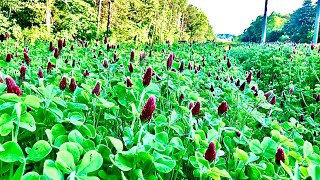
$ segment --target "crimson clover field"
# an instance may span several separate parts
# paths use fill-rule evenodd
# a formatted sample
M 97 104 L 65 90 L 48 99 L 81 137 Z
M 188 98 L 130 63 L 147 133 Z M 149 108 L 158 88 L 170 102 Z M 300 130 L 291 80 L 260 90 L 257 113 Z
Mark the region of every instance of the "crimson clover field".
M 0 179 L 77 179 L 81 180 L 102 179 L 241 179 L 320 179 L 320 139 L 319 135 L 320 105 L 320 59 L 318 46 L 308 44 L 237 44 L 230 46 L 215 42 L 199 43 L 188 42 L 157 44 L 111 44 L 105 39 L 86 41 L 79 39 L 59 40 L 52 42 L 36 41 L 34 45 L 22 44 L 8 37 L 0 46 Z

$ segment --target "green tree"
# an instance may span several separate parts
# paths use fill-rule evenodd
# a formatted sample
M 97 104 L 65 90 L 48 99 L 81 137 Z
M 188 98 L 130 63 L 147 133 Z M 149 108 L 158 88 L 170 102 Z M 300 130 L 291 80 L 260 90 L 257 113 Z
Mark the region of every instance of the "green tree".
M 203 12 L 194 7 L 188 6 L 187 0 L 134 0 L 130 1 L 124 0 L 4 0 L 0 2 L 0 31 L 8 31 L 13 32 L 13 38 L 25 39 L 44 39 L 48 40 L 57 37 L 71 38 L 71 34 L 75 34 L 81 38 L 90 39 L 107 35 L 111 41 L 122 41 L 129 42 L 135 40 L 142 42 L 149 42 L 158 41 L 162 42 L 166 40 L 175 41 L 180 39 L 205 41 L 205 40 L 215 38 L 206 16 Z
M 316 16 L 314 28 L 313 43 L 316 44 L 318 40 L 319 28 L 320 12 L 320 0 L 318 0 L 316 11 Z
M 266 41 L 269 42 L 273 42 L 278 40 L 283 34 L 282 29 L 290 17 L 287 15 L 282 15 L 278 13 L 272 12 L 270 16 L 268 18 L 266 32 Z M 240 35 L 239 39 L 244 42 L 261 42 L 261 25 L 263 22 L 263 16 L 258 16 L 250 25 L 247 29 L 245 29 L 243 33 Z
M 315 21 L 315 8 L 313 5 L 311 0 L 304 0 L 303 6 L 295 11 L 294 12 L 291 16 L 290 19 L 285 25 L 283 29 L 284 33 L 290 37 L 291 41 L 296 42 L 300 42 L 304 43 L 306 42 L 310 42 L 312 38 L 312 35 L 313 25 Z

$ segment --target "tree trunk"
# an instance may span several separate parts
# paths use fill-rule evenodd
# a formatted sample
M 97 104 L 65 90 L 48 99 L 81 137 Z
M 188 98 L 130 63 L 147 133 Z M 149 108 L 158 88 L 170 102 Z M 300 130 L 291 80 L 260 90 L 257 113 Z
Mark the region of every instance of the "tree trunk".
M 108 10 L 107 25 L 107 37 L 110 37 L 108 36 L 109 34 L 110 23 L 111 15 L 111 1 L 108 2 L 108 8 L 109 6 Z
M 265 0 L 265 4 L 264 15 L 263 19 L 262 30 L 261 43 L 265 43 L 266 42 L 266 38 L 267 22 L 267 12 L 268 0 Z
M 102 3 L 103 0 L 99 0 L 98 14 L 98 20 L 97 27 L 98 25 L 97 30 L 97 36 L 99 34 L 100 24 L 101 11 L 101 7 Z
M 46 3 L 46 21 L 47 31 L 49 34 L 51 30 L 51 26 L 50 28 L 51 24 L 51 9 L 50 11 L 51 0 L 47 0 Z
M 320 17 L 319 19 L 320 9 L 320 0 L 318 0 L 316 11 L 316 16 L 314 29 L 313 44 L 317 44 L 318 39 L 319 27 L 319 23 Z

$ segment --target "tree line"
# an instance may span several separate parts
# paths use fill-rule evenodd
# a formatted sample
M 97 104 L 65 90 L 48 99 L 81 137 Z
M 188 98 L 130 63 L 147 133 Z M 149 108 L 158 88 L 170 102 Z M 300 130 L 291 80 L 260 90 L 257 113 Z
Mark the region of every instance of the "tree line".
M 266 0 L 265 12 L 264 16 L 258 16 L 242 34 L 237 38 L 241 41 L 246 42 L 263 42 L 288 41 L 306 43 L 318 43 L 319 31 L 318 32 L 319 24 L 319 7 L 313 4 L 311 0 L 304 0 L 302 7 L 298 9 L 291 14 L 287 15 L 282 15 L 278 13 L 273 12 L 270 16 L 266 17 L 266 15 L 268 0 Z
M 33 40 L 38 39 L 48 40 L 60 37 L 71 38 L 72 34 L 85 39 L 93 39 L 106 36 L 110 39 L 116 41 L 123 41 L 157 42 L 185 40 L 198 41 L 214 40 L 215 38 L 212 28 L 205 13 L 194 6 L 188 4 L 187 0 L 133 0 L 129 1 L 125 0 L 0 0 L 0 34 L 10 33 L 12 37 L 21 40 L 29 39 Z

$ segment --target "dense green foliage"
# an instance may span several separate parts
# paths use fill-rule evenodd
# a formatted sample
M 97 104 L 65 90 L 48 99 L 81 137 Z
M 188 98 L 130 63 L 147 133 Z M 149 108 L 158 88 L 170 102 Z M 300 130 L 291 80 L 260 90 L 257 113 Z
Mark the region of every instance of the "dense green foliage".
M 315 18 L 316 7 L 313 5 L 311 0 L 305 0 L 301 8 L 297 9 L 293 14 L 288 15 L 284 15 L 273 13 L 268 17 L 267 34 L 267 42 L 285 41 L 289 39 L 294 42 L 308 43 L 312 41 L 313 30 Z M 258 16 L 256 20 L 253 21 L 250 25 L 238 38 L 240 40 L 244 42 L 260 42 L 261 37 L 262 23 L 263 16 Z
M 4 81 L 0 86 L 0 179 L 64 179 L 210 179 L 309 179 L 319 179 L 320 172 L 319 105 L 320 95 L 318 72 L 319 50 L 308 46 L 285 44 L 239 46 L 227 48 L 215 43 L 192 43 L 156 44 L 149 46 L 142 44 L 121 44 L 112 48 L 106 48 L 102 40 L 81 43 L 76 40 L 69 40 L 54 53 L 49 51 L 49 42 L 36 41 L 34 46 L 28 44 L 27 50 L 10 38 L 5 42 L 0 44 L 0 53 L 1 77 Z M 9 83 L 7 74 L 11 76 L 17 84 Z M 76 85 L 69 83 L 71 78 L 75 79 Z M 9 60 L 6 52 L 14 53 Z M 22 89 L 22 96 L 17 89 L 17 85 Z M 39 72 L 40 66 L 43 70 L 43 78 Z M 145 116 L 154 107 L 154 112 Z M 147 83 L 147 77 L 151 77 L 151 82 Z M 59 81 L 65 77 L 68 82 Z M 153 68 L 148 75 L 148 67 Z M 261 77 L 256 75 L 262 70 Z M 99 82 L 99 94 L 96 87 Z M 195 105 L 189 109 L 192 101 Z M 154 106 L 146 106 L 147 102 Z M 156 98 L 149 101 L 150 97 Z
M 273 41 L 277 41 L 283 34 L 282 29 L 285 24 L 288 20 L 289 16 L 282 15 L 277 13 L 273 13 L 268 17 L 267 30 L 267 39 L 266 39 L 268 42 Z M 262 26 L 263 16 L 258 16 L 256 20 L 252 22 L 248 28 L 244 30 L 243 34 L 241 35 L 240 35 L 239 39 L 244 42 L 260 42 L 261 38 L 261 34 Z
M 191 40 L 203 41 L 215 39 L 212 29 L 205 14 L 192 5 L 188 5 L 186 0 L 167 0 L 163 1 L 155 0 L 135 0 L 131 1 L 123 0 L 117 0 L 113 1 L 107 0 L 72 0 L 4 0 L 0 2 L 0 35 L 9 32 L 15 38 L 21 41 L 38 39 L 47 40 L 59 37 L 71 38 L 71 34 L 75 34 L 78 38 L 93 39 L 107 35 L 112 42 L 126 42 L 135 40 L 139 42 L 163 42 L 167 40 L 173 41 L 182 40 Z M 109 28 L 107 33 L 107 26 Z
M 302 8 L 300 8 L 293 13 L 290 17 L 290 21 L 287 22 L 283 29 L 284 33 L 289 36 L 291 41 L 295 42 L 299 42 L 306 43 L 304 42 L 310 43 L 312 39 L 314 26 L 316 11 L 315 7 L 312 5 L 312 1 L 310 0 L 305 0 Z

